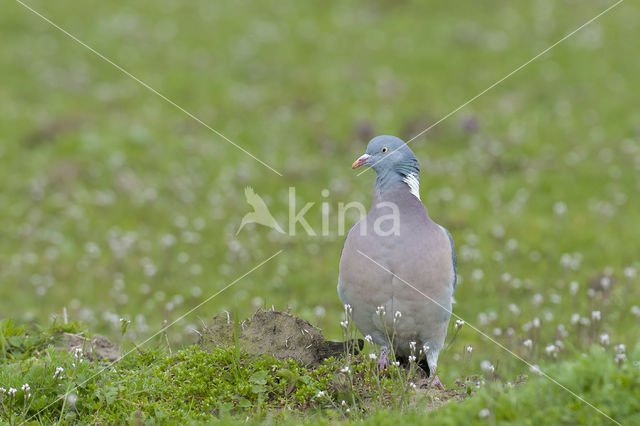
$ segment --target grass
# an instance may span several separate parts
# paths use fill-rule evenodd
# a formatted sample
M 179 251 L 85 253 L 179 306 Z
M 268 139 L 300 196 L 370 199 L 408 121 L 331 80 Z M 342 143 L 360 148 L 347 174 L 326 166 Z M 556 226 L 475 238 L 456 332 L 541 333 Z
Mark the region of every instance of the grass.
M 336 294 L 337 266 L 343 238 L 332 214 L 329 236 L 307 236 L 299 225 L 295 236 L 285 236 L 251 225 L 235 236 L 242 217 L 248 210 L 242 192 L 249 184 L 264 198 L 279 223 L 287 224 L 289 186 L 295 186 L 298 210 L 307 202 L 315 202 L 306 219 L 317 232 L 322 227 L 321 202 L 326 202 L 334 213 L 339 203 L 371 200 L 372 172 L 356 177 L 348 165 L 364 151 L 366 141 L 375 134 L 392 134 L 409 139 L 613 3 L 552 1 L 424 3 L 418 1 L 314 4 L 303 2 L 137 2 L 130 4 L 34 0 L 27 3 L 282 173 L 282 178 L 233 147 L 19 5 L 9 2 L 0 13 L 0 74 L 0 317 L 34 330 L 66 311 L 70 321 L 115 339 L 122 335 L 122 318 L 130 320 L 123 345 L 142 342 L 279 250 L 284 252 L 168 329 L 161 344 L 170 343 L 174 356 L 197 337 L 193 330 L 213 315 L 232 308 L 243 319 L 258 307 L 291 308 L 293 312 L 319 326 L 328 338 L 339 339 L 342 308 Z M 607 333 L 610 363 L 612 346 L 624 343 L 631 350 L 639 339 L 640 293 L 638 283 L 640 116 L 636 107 L 640 71 L 635 46 L 638 5 L 628 0 L 410 144 L 422 164 L 421 196 L 432 217 L 451 231 L 458 246 L 460 278 L 454 312 L 530 362 L 552 370 L 560 382 L 603 403 L 607 412 L 625 417 L 625 411 L 580 384 L 580 378 L 566 371 L 594 371 L 581 357 Z M 492 364 L 496 381 L 504 383 L 529 372 L 528 367 L 465 326 L 439 362 L 439 375 L 446 387 Z M 481 397 L 437 411 L 441 422 L 488 408 L 497 421 L 510 418 Z M 522 406 L 542 382 L 503 392 L 499 386 L 477 393 L 507 406 Z M 575 410 L 548 418 L 563 422 L 599 422 L 604 419 L 576 404 Z M 367 418 L 391 422 L 398 412 L 385 411 Z M 555 392 L 537 400 L 548 415 Z M 141 349 L 155 353 L 158 337 Z M 46 341 L 25 344 L 25 349 L 46 347 Z M 634 377 L 630 360 L 619 371 Z M 5 356 L 2 369 L 15 362 Z M 633 396 L 632 386 L 618 387 Z M 30 331 L 33 339 L 49 338 Z
M 0 389 L 1 418 L 10 424 L 20 424 L 34 420 L 43 423 L 194 423 L 217 421 L 224 423 L 244 419 L 251 422 L 318 423 L 364 421 L 368 423 L 387 424 L 402 416 L 403 422 L 421 424 L 428 419 L 440 424 L 481 423 L 548 424 L 603 424 L 606 418 L 595 414 L 591 408 L 548 380 L 534 374 L 503 382 L 494 372 L 485 371 L 484 376 L 462 379 L 447 392 L 412 388 L 413 379 L 401 366 L 378 374 L 376 363 L 366 352 L 346 360 L 330 358 L 317 368 L 307 368 L 292 360 L 277 360 L 272 357 L 238 353 L 232 348 L 219 347 L 208 350 L 194 346 L 172 353 L 159 346 L 149 350 L 136 350 L 116 364 L 90 360 L 75 351 L 57 349 L 61 332 L 83 333 L 78 323 L 62 326 L 54 324 L 46 330 L 28 330 L 3 321 L 1 334 L 9 343 L 3 348 L 4 361 L 0 366 L 0 382 L 8 386 Z M 640 345 L 632 348 L 624 361 L 615 356 L 627 351 L 594 345 L 582 354 L 575 350 L 572 359 L 560 362 L 544 362 L 546 372 L 621 423 L 630 424 L 637 422 L 640 408 Z

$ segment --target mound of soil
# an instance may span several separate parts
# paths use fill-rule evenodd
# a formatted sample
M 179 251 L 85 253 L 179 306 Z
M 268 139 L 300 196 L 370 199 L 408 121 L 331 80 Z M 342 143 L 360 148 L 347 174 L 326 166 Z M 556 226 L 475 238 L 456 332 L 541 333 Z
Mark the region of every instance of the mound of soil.
M 74 352 L 78 348 L 82 350 L 83 356 L 92 361 L 95 359 L 99 360 L 117 361 L 120 357 L 120 349 L 118 345 L 112 342 L 107 338 L 103 336 L 97 335 L 90 339 L 76 334 L 64 333 L 62 337 L 63 346 L 57 349 L 70 352 Z
M 270 355 L 278 359 L 294 359 L 308 366 L 314 366 L 320 364 L 323 359 L 332 356 L 341 356 L 344 352 L 344 342 L 326 342 L 320 330 L 307 321 L 282 311 L 272 310 L 268 311 L 258 310 L 252 317 L 243 321 L 238 324 L 238 344 L 240 349 L 246 352 L 258 355 Z M 235 324 L 227 312 L 214 317 L 211 325 L 205 327 L 202 331 L 199 346 L 204 349 L 220 346 L 229 348 L 235 346 Z M 362 347 L 363 342 L 358 342 L 358 346 Z

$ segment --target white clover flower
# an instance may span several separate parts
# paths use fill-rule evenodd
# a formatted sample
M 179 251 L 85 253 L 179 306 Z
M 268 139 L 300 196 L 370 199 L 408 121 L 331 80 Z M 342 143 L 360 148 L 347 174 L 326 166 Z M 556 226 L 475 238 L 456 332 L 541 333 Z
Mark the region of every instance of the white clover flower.
M 374 360 L 378 358 L 378 356 L 374 353 L 370 353 L 369 356 L 369 358 Z
M 483 372 L 490 374 L 494 372 L 495 370 L 494 364 L 493 366 L 490 361 L 486 360 L 483 360 L 480 365 Z
M 602 333 L 600 336 L 600 341 L 601 345 L 605 346 L 609 345 L 610 341 L 610 339 L 609 334 L 605 333 Z
M 464 325 L 464 321 L 459 319 L 455 321 L 455 329 L 459 329 Z
M 386 315 L 386 311 L 384 306 L 378 306 L 376 309 L 376 314 L 379 316 L 384 316 Z
M 526 348 L 531 349 L 533 345 L 533 341 L 530 339 L 526 339 L 523 343 L 523 344 Z
M 481 418 L 486 418 L 490 416 L 490 410 L 487 408 L 485 408 L 479 411 L 478 415 Z
M 369 344 L 373 344 L 373 340 L 371 336 L 366 334 L 365 339 Z
M 570 288 L 570 292 L 573 296 L 574 295 L 578 292 L 579 287 L 579 283 L 576 281 L 572 281 L 569 286 Z
M 532 301 L 533 305 L 537 306 L 541 304 L 544 300 L 544 298 L 541 293 L 537 293 L 532 297 Z
M 598 310 L 596 310 L 591 312 L 591 317 L 593 321 L 600 321 L 601 319 L 601 312 Z
M 508 308 L 511 313 L 517 316 L 518 315 L 520 314 L 520 310 L 517 305 L 516 305 L 512 303 L 508 305 Z

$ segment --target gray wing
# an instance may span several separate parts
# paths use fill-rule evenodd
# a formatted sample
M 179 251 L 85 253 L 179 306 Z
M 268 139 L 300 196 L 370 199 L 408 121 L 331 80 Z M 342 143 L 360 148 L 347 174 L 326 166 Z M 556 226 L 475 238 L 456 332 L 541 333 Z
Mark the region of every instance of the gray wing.
M 451 245 L 452 257 L 452 261 L 454 273 L 453 286 L 453 291 L 455 292 L 457 281 L 457 257 L 455 248 L 455 244 L 452 236 L 450 232 L 445 228 L 441 226 L 442 229 L 444 230 L 448 237 Z

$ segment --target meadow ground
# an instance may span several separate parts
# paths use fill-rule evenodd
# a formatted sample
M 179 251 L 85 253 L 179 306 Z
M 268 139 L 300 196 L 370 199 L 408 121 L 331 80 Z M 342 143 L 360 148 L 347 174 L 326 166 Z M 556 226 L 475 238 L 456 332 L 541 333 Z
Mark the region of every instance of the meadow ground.
M 329 339 L 341 338 L 342 307 L 336 293 L 337 265 L 344 236 L 337 215 L 339 203 L 369 203 L 374 173 L 356 174 L 349 166 L 375 134 L 394 134 L 407 141 L 611 5 L 611 1 L 425 2 L 214 2 L 141 1 L 125 4 L 32 0 L 27 4 L 269 165 L 261 164 L 16 2 L 4 2 L 0 14 L 0 309 L 2 354 L 0 388 L 18 388 L 10 418 L 23 420 L 36 413 L 37 405 L 23 405 L 22 385 L 29 380 L 32 394 L 49 404 L 59 395 L 52 378 L 56 362 L 66 370 L 69 385 L 81 383 L 73 371 L 74 356 L 47 351 L 46 345 L 64 327 L 105 334 L 128 349 L 141 344 L 139 354 L 78 398 L 93 402 L 74 412 L 68 404 L 51 406 L 41 421 L 64 420 L 121 421 L 136 412 L 123 401 L 131 401 L 147 420 L 204 419 L 227 411 L 261 421 L 278 416 L 270 372 L 257 366 L 254 377 L 234 375 L 226 395 L 212 395 L 209 409 L 184 408 L 150 390 L 169 392 L 166 383 L 145 378 L 150 369 L 180 363 L 202 322 L 227 309 L 245 319 L 259 307 L 286 309 L 318 326 Z M 640 132 L 638 39 L 640 6 L 627 0 L 410 143 L 422 165 L 421 196 L 432 217 L 451 231 L 457 243 L 460 275 L 454 312 L 512 353 L 464 325 L 441 356 L 438 375 L 448 388 L 471 375 L 483 376 L 476 395 L 432 412 L 434 421 L 607 423 L 609 419 L 541 376 L 513 355 L 517 354 L 618 421 L 637 421 L 640 302 Z M 304 378 L 298 408 L 312 421 L 349 420 L 335 393 L 325 405 L 313 399 L 328 377 L 278 365 Z M 366 406 L 354 402 L 355 419 L 384 423 L 421 420 L 421 409 L 381 401 Z M 286 234 L 251 224 L 236 235 L 242 216 L 250 210 L 243 193 L 249 185 L 263 198 Z M 306 218 L 317 235 L 309 235 L 299 223 L 294 236 L 288 226 L 291 187 L 295 188 L 296 210 L 313 201 Z M 197 365 L 239 365 L 243 354 L 192 355 Z M 378 388 L 367 395 L 396 395 L 403 382 L 390 381 L 388 390 Z M 351 384 L 354 401 L 366 400 L 367 387 Z M 321 203 L 330 206 L 328 232 L 322 232 Z M 108 381 L 115 390 L 107 397 L 95 393 Z M 48 378 L 37 391 L 33 379 L 44 371 Z M 526 373 L 528 384 L 505 389 Z M 97 373 L 98 364 L 85 362 L 82 367 Z M 329 377 L 345 366 L 326 366 Z M 121 318 L 131 322 L 123 336 Z M 275 258 L 244 276 L 275 253 Z M 64 310 L 71 324 L 61 325 Z M 177 320 L 165 333 L 155 333 Z

